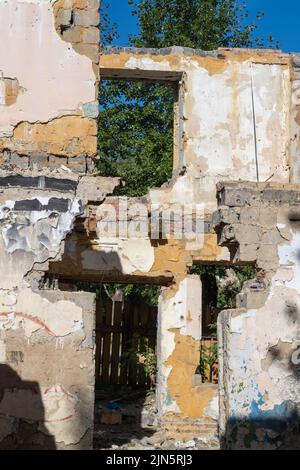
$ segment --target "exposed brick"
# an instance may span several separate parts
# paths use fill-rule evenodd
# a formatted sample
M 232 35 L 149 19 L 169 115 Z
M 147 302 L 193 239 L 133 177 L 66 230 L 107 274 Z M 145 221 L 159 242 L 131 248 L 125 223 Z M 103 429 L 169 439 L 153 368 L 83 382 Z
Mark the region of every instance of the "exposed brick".
M 67 158 L 63 157 L 59 157 L 50 155 L 49 160 L 49 168 L 58 168 L 62 165 L 67 166 L 68 162 Z
M 98 45 L 90 44 L 78 44 L 76 47 L 77 52 L 83 55 L 85 55 L 89 57 L 92 61 L 97 63 L 99 58 L 99 49 Z
M 253 189 L 235 187 L 237 188 L 226 188 L 228 187 L 222 189 L 219 193 L 219 201 L 221 205 L 225 205 L 231 207 L 241 207 L 247 205 L 255 205 L 259 203 L 261 199 L 260 191 L 251 190 Z
M 213 215 L 213 225 L 216 226 L 221 223 L 224 224 L 232 224 L 239 223 L 239 220 L 240 216 L 237 210 L 235 210 L 226 206 L 222 207 L 222 206 L 218 208 L 218 210 Z
M 237 262 L 250 263 L 254 262 L 257 258 L 257 252 L 259 245 L 253 244 L 244 244 L 244 243 L 239 245 L 234 257 L 234 261 Z
M 85 156 L 79 156 L 77 157 L 69 158 L 68 161 L 68 165 L 74 172 L 82 174 L 86 174 L 87 165 Z
M 277 219 L 277 211 L 276 209 L 269 206 L 263 206 L 259 208 L 259 223 L 264 226 L 272 226 L 276 225 Z
M 74 24 L 80 26 L 88 27 L 93 26 L 98 26 L 99 24 L 99 17 L 98 10 L 96 9 L 91 9 L 87 10 L 75 10 L 74 15 Z
M 70 25 L 72 17 L 72 9 L 68 9 L 60 8 L 56 16 L 56 21 L 61 25 Z
M 247 208 L 242 208 L 240 214 L 240 223 L 243 224 L 252 224 L 257 225 L 259 222 L 259 208 L 257 207 L 251 207 Z
M 31 156 L 29 160 L 29 165 L 31 169 L 36 170 L 43 170 L 49 166 L 49 160 L 47 155 L 38 155 L 34 156 Z
M 27 169 L 29 166 L 29 161 L 28 157 L 24 156 L 19 156 L 18 154 L 14 153 L 12 153 L 11 157 L 11 161 L 12 165 L 16 166 L 19 168 L 23 169 Z

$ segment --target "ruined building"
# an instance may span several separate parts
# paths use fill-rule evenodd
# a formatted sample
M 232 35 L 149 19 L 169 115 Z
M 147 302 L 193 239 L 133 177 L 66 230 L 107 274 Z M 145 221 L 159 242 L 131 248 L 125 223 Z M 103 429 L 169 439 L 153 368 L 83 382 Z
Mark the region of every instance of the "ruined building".
M 79 281 L 143 283 L 161 285 L 158 325 L 158 375 L 156 395 L 160 426 L 179 441 L 209 434 L 218 429 L 221 445 L 226 448 L 296 448 L 299 443 L 300 379 L 300 225 L 300 56 L 267 50 L 222 50 L 207 52 L 177 47 L 160 50 L 109 48 L 99 52 L 99 0 L 0 0 L 0 200 L 0 449 L 25 448 L 87 449 L 92 447 L 94 394 L 95 298 L 93 294 L 72 291 L 70 285 Z M 151 80 L 172 83 L 174 87 L 174 170 L 172 180 L 161 188 L 153 188 L 142 199 L 147 208 L 156 205 L 157 213 L 183 205 L 203 205 L 202 236 L 152 239 L 150 230 L 139 238 L 115 234 L 105 237 L 100 229 L 105 202 L 117 207 L 120 201 L 112 193 L 121 181 L 117 178 L 105 178 L 97 175 L 97 142 L 98 86 L 101 79 Z M 220 377 L 218 387 L 195 382 L 201 336 L 201 282 L 198 276 L 187 274 L 194 264 L 254 265 L 258 278 L 247 282 L 237 300 L 238 309 L 220 312 L 218 323 L 218 340 Z

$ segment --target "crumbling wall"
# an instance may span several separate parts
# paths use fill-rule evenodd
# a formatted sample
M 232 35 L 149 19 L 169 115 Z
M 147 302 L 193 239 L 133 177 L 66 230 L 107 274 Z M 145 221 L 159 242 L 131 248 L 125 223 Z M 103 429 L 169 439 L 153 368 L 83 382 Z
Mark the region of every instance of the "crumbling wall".
M 177 119 L 180 125 L 177 145 L 181 152 L 175 163 L 173 180 L 161 189 L 152 189 L 143 201 L 131 200 L 129 207 L 144 201 L 146 211 L 141 222 L 148 224 L 149 213 L 153 203 L 161 211 L 185 204 L 204 203 L 202 237 L 177 239 L 172 235 L 155 238 L 148 230 L 142 237 L 102 234 L 103 203 L 118 206 L 120 198 L 105 199 L 121 181 L 92 176 L 97 148 L 97 133 L 99 62 L 99 0 L 0 0 L 0 68 L 0 270 L 0 448 L 88 448 L 92 446 L 94 367 L 94 300 L 92 295 L 46 289 L 43 283 L 46 274 L 77 280 L 152 282 L 165 285 L 160 301 L 158 402 L 162 426 L 175 436 L 179 433 L 186 438 L 216 431 L 217 412 L 215 387 L 196 385 L 195 374 L 199 362 L 201 330 L 200 280 L 186 275 L 194 260 L 205 262 L 256 263 L 262 275 L 255 285 L 249 284 L 240 298 L 241 311 L 223 313 L 220 322 L 223 353 L 221 356 L 221 424 L 226 440 L 234 445 L 258 445 L 266 437 L 270 445 L 282 446 L 281 436 L 293 428 L 298 407 L 296 393 L 296 374 L 288 361 L 296 346 L 293 336 L 297 328 L 297 261 L 294 255 L 298 238 L 297 226 L 287 214 L 292 201 L 298 205 L 298 189 L 292 193 L 280 187 L 274 203 L 274 188 L 247 186 L 230 204 L 223 200 L 222 204 L 246 209 L 229 211 L 230 221 L 223 222 L 224 213 L 215 221 L 221 232 L 220 246 L 211 226 L 211 212 L 216 209 L 215 182 L 221 179 L 271 180 L 282 184 L 297 176 L 297 145 L 290 145 L 291 136 L 298 132 L 297 107 L 293 101 L 297 96 L 297 79 L 291 57 L 278 51 L 221 50 L 210 53 L 179 48 L 160 50 L 107 49 L 102 55 L 100 70 L 104 77 L 151 78 L 177 82 L 180 88 Z M 256 426 L 257 418 L 253 419 L 249 435 L 247 418 L 255 413 L 268 421 L 270 412 L 284 416 L 287 424 L 282 433 L 278 427 Z M 116 222 L 135 221 L 135 215 L 118 213 Z M 236 416 L 244 423 L 236 427 Z M 277 216 L 275 209 L 276 204 L 281 208 Z
M 98 0 L 12 0 L 8 1 L 0 0 L 0 27 L 2 38 L 0 42 L 0 153 L 1 167 L 14 171 L 40 171 L 51 168 L 57 171 L 61 166 L 71 168 L 74 172 L 85 173 L 92 169 L 97 145 L 98 85 L 99 75 L 98 61 L 99 43 L 99 28 Z
M 80 184 L 74 179 L 60 179 L 44 177 L 8 176 L 0 178 L 1 189 L 0 200 L 0 267 L 1 271 L 0 308 L 0 448 L 6 449 L 21 448 L 87 448 L 92 445 L 94 388 L 94 296 L 90 294 L 61 292 L 54 290 L 49 291 L 41 289 L 42 274 L 47 270 L 49 260 L 61 256 L 64 238 L 73 229 L 76 218 L 83 214 L 84 206 L 75 193 Z
M 0 274 L 0 449 L 91 448 L 93 432 L 94 380 L 94 296 L 90 294 L 59 292 L 55 283 L 47 290 L 44 281 L 51 260 L 60 260 L 64 250 L 64 240 L 73 231 L 78 219 L 88 214 L 87 203 L 94 184 L 98 199 L 103 198 L 118 182 L 108 180 L 106 187 L 99 188 L 99 181 L 92 177 L 87 181 L 84 175 L 93 172 L 97 145 L 99 21 L 99 0 L 0 0 L 0 164 Z
M 299 155 L 300 149 L 300 54 L 293 54 L 292 58 L 293 60 L 293 64 L 291 90 L 291 142 L 290 151 L 291 155 L 290 159 L 291 163 L 291 183 L 299 183 L 300 179 Z
M 291 92 L 290 88 L 291 74 L 291 57 L 278 51 L 225 49 L 209 52 L 177 47 L 159 50 L 110 47 L 103 50 L 100 56 L 100 72 L 104 78 L 153 79 L 164 81 L 179 82 L 182 99 L 180 107 L 182 128 L 180 138 L 182 142 L 182 158 L 179 167 L 186 166 L 186 173 L 174 179 L 173 184 L 168 188 L 150 191 L 151 200 L 161 204 L 180 201 L 187 203 L 204 202 L 208 213 L 216 209 L 215 185 L 218 181 L 229 179 L 259 181 L 271 180 L 284 183 L 289 181 L 290 171 L 289 165 Z
M 178 285 L 163 289 L 159 303 L 158 326 L 158 360 L 159 368 L 157 384 L 157 402 L 161 425 L 166 431 L 169 438 L 175 438 L 179 440 L 200 439 L 204 437 L 213 440 L 217 433 L 218 408 L 217 387 L 212 384 L 199 384 L 196 375 L 200 360 L 200 344 L 202 324 L 202 286 L 199 277 L 190 275 L 178 281 Z
M 226 447 L 255 449 L 298 448 L 300 440 L 299 417 L 300 408 L 299 341 L 300 324 L 299 301 L 299 222 L 300 186 L 240 183 L 225 184 L 219 185 L 219 210 L 215 215 L 215 227 L 219 234 L 219 242 L 230 247 L 233 262 L 244 263 L 252 262 L 256 264 L 258 274 L 255 280 L 247 282 L 238 298 L 237 309 L 225 311 L 220 314 L 218 325 L 220 376 L 220 391 L 221 433 Z

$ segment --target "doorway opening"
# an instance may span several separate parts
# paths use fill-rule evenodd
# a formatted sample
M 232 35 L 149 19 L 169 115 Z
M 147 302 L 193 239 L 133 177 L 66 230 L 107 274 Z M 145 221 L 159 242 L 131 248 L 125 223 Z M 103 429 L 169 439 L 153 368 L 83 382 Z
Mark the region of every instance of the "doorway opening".
M 98 150 L 100 158 L 99 169 L 101 175 L 109 177 L 119 176 L 124 180 L 125 185 L 117 189 L 115 194 L 133 197 L 143 196 L 152 188 L 159 187 L 171 179 L 173 174 L 183 167 L 183 96 L 182 73 L 123 69 L 100 68 L 101 78 L 99 92 L 98 145 Z
M 196 385 L 209 384 L 218 384 L 218 350 L 217 327 L 217 321 L 219 313 L 223 310 L 237 308 L 236 304 L 237 296 L 242 290 L 244 282 L 256 278 L 256 272 L 255 267 L 251 265 L 241 266 L 232 266 L 212 265 L 194 265 L 189 269 L 190 274 L 195 274 L 200 276 L 202 284 L 202 333 L 200 349 L 199 366 L 196 372 L 195 381 Z
M 96 284 L 86 283 L 81 283 L 77 285 L 78 290 L 85 290 L 96 293 L 96 324 L 95 377 L 95 401 L 94 448 L 99 449 L 121 449 L 146 447 L 154 445 L 151 440 L 157 431 L 156 388 L 157 356 L 157 304 L 161 287 L 150 285 Z

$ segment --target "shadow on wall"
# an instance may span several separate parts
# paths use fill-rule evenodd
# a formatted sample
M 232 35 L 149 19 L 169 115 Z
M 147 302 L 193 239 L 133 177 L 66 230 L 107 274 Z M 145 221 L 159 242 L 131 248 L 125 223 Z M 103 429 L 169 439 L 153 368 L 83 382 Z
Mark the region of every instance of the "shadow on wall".
M 9 366 L 5 364 L 0 364 L 0 450 L 36 450 L 40 449 L 47 450 L 55 450 L 56 448 L 54 437 L 48 433 L 45 423 L 45 414 L 39 385 L 37 382 L 23 381 L 15 371 Z
M 233 419 L 228 421 L 226 428 L 225 435 L 221 436 L 221 449 L 228 449 L 241 450 L 245 449 L 272 450 L 296 450 L 300 448 L 300 415 L 296 405 L 290 401 L 286 401 L 280 405 L 275 406 L 273 410 L 259 411 L 259 405 L 255 404 L 251 410 L 251 416 L 247 419 Z
M 270 450 L 274 449 L 281 450 L 296 450 L 300 448 L 300 342 L 298 337 L 296 343 L 284 342 L 280 340 L 276 345 L 270 346 L 264 363 L 269 367 L 275 368 L 279 371 L 282 378 L 275 386 L 282 387 L 281 395 L 283 399 L 282 403 L 276 405 L 271 409 L 265 410 L 261 408 L 268 402 L 268 392 L 266 389 L 266 397 L 261 397 L 259 401 L 252 403 L 247 417 L 243 419 L 235 418 L 230 419 L 227 423 L 225 432 L 221 439 L 221 448 L 226 449 L 255 449 Z M 286 303 L 286 307 L 283 313 L 286 317 L 289 326 L 298 329 L 300 337 L 300 312 L 296 304 L 289 300 Z M 284 397 L 284 388 L 290 391 L 288 397 Z

